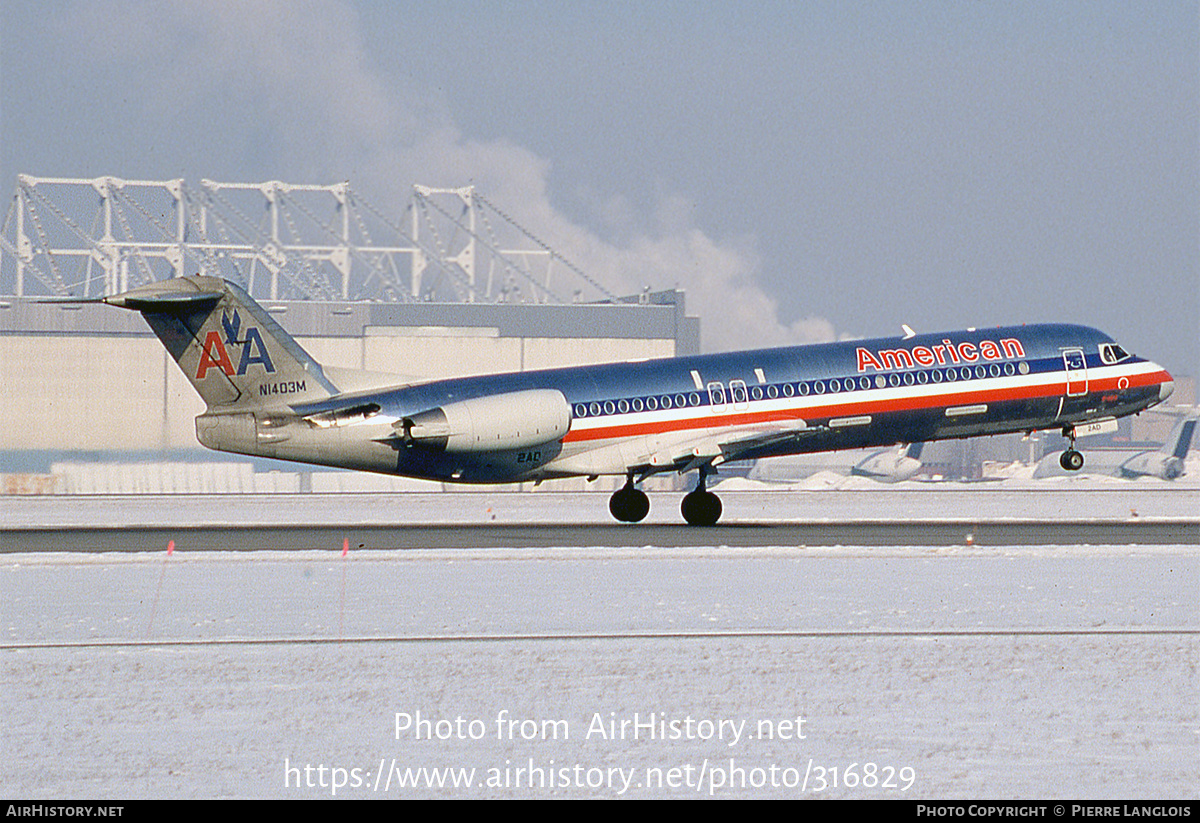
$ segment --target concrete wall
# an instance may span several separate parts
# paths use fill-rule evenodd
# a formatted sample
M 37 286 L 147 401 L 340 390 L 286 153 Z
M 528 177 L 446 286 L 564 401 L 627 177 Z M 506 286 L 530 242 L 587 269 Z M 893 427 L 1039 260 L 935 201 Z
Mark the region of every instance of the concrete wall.
M 151 337 L 29 336 L 0 336 L 0 381 L 5 399 L 0 404 L 0 451 L 44 450 L 64 452 L 166 450 L 195 444 L 193 419 L 204 407 L 156 339 Z

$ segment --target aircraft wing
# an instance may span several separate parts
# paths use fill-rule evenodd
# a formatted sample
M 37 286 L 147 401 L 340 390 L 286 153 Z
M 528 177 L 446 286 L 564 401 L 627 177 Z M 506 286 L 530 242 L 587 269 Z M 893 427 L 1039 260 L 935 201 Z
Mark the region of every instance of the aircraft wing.
M 635 461 L 634 469 L 649 474 L 674 468 L 682 473 L 704 465 L 715 465 L 739 459 L 743 455 L 762 447 L 799 439 L 824 431 L 824 427 L 810 427 L 803 419 L 736 427 L 665 442 L 651 442 L 652 451 L 645 455 L 644 461 Z

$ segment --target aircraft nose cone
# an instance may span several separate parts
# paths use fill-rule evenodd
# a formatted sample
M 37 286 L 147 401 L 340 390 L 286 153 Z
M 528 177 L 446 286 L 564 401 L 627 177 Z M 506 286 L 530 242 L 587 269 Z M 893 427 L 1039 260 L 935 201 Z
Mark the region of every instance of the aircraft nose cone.
M 1172 394 L 1175 386 L 1174 381 L 1168 373 L 1167 379 L 1160 383 L 1160 394 L 1159 401 L 1164 401 Z

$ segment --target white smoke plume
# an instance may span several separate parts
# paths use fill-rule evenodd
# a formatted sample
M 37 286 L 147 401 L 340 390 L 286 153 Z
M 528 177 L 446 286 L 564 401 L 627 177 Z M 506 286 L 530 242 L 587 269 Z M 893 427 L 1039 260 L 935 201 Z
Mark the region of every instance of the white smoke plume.
M 780 320 L 776 301 L 757 284 L 761 263 L 750 239 L 721 240 L 696 226 L 685 201 L 672 195 L 660 196 L 656 213 L 637 225 L 620 197 L 608 201 L 618 220 L 636 224 L 614 241 L 568 218 L 554 206 L 548 183 L 551 161 L 507 140 L 474 140 L 457 128 L 436 94 L 407 79 L 388 77 L 373 69 L 355 8 L 342 0 L 178 2 L 151 3 L 113 0 L 78 4 L 64 17 L 63 34 L 146 99 L 146 128 L 162 130 L 164 143 L 183 126 L 197 164 L 221 151 L 244 158 L 232 169 L 255 179 L 283 179 L 295 182 L 350 182 L 377 204 L 406 202 L 412 183 L 457 187 L 471 183 L 573 263 L 616 294 L 634 294 L 647 287 L 685 289 L 688 313 L 700 316 L 704 350 L 713 351 L 829 340 L 836 335 L 829 321 L 811 317 L 788 324 Z M 198 177 L 218 174 L 192 165 Z

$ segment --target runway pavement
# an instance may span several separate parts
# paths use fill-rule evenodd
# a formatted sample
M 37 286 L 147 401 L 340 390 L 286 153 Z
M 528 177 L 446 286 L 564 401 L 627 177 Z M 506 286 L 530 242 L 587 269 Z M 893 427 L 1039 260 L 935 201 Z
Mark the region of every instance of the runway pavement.
M 1200 523 L 1183 518 L 1121 521 L 975 521 L 958 519 L 897 521 L 777 522 L 738 522 L 707 528 L 662 524 L 588 524 L 530 523 L 371 525 L 298 525 L 77 527 L 53 528 L 10 528 L 0 531 L 2 552 L 128 552 L 161 551 L 173 540 L 176 551 L 232 551 L 338 549 L 342 547 L 397 550 L 410 549 L 598 547 L 656 546 L 666 548 L 712 546 L 747 547 L 788 546 L 964 546 L 1101 545 L 1200 545 Z

